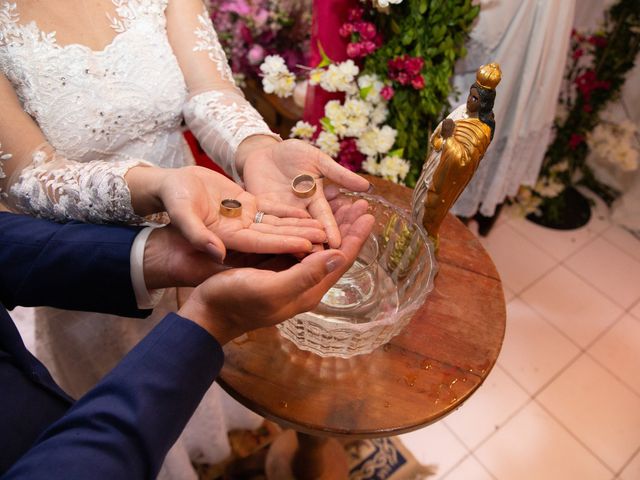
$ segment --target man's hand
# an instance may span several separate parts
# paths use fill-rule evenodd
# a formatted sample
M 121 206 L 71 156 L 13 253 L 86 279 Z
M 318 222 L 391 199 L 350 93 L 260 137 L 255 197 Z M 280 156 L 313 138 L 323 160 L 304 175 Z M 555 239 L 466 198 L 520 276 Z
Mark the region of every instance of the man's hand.
M 311 216 L 322 224 L 326 232 L 329 245 L 333 248 L 340 246 L 341 240 L 340 232 L 330 207 L 324 195 L 321 177 L 326 177 L 341 186 L 353 191 L 365 191 L 371 186 L 365 179 L 341 166 L 330 157 L 311 145 L 299 140 L 287 140 L 281 143 L 271 139 L 258 144 L 256 139 L 250 148 L 241 144 L 238 153 L 237 163 L 242 171 L 247 191 L 255 195 L 260 209 L 268 211 L 274 204 L 287 205 L 298 210 L 306 210 Z M 296 197 L 291 188 L 291 182 L 297 175 L 305 173 L 317 178 L 317 191 L 313 196 L 306 198 Z M 252 140 L 251 136 L 246 142 Z
M 336 212 L 341 227 L 342 239 L 340 249 L 332 249 L 314 253 L 284 270 L 279 271 L 285 261 L 292 263 L 291 257 L 275 256 L 257 267 L 273 269 L 241 268 L 231 269 L 217 274 L 195 289 L 193 293 L 178 313 L 200 325 L 211 333 L 220 343 L 224 344 L 247 331 L 277 324 L 300 313 L 313 309 L 333 284 L 342 276 L 355 260 L 374 223 L 374 217 L 365 213 L 367 206 L 366 202 L 357 202 L 351 207 L 341 204 Z

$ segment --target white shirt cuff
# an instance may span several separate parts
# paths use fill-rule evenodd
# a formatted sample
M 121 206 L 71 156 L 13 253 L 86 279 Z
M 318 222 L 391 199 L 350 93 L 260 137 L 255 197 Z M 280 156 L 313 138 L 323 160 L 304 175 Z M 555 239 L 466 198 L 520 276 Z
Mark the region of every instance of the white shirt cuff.
M 146 283 L 144 277 L 144 253 L 147 241 L 149 236 L 155 227 L 146 227 L 137 235 L 133 242 L 130 254 L 130 264 L 132 284 L 138 308 L 141 309 L 152 309 L 158 304 L 164 293 L 165 289 L 147 290 Z

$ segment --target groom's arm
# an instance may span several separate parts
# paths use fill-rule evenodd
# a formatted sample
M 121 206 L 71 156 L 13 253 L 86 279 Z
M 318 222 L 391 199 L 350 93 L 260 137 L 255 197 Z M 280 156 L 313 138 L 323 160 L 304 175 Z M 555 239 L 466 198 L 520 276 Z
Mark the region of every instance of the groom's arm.
M 128 316 L 142 317 L 148 315 L 150 311 L 138 309 L 131 279 L 130 254 L 132 245 L 139 232 L 139 228 L 119 226 L 88 225 L 74 222 L 63 224 L 0 211 L 0 301 L 9 309 L 18 306 L 39 306 L 43 305 L 72 310 L 93 311 Z

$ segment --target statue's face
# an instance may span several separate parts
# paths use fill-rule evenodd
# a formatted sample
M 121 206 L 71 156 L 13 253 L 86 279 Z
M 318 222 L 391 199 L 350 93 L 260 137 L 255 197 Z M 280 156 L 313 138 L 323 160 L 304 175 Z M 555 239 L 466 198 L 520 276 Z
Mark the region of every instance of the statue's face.
M 480 107 L 480 96 L 477 87 L 471 87 L 467 100 L 466 107 L 469 114 L 477 113 Z

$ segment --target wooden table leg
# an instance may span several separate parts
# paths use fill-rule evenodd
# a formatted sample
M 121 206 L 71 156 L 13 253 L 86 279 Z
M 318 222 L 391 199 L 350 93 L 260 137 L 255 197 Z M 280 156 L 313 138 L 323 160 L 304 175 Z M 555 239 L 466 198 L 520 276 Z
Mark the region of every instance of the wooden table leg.
M 271 446 L 267 455 L 265 469 L 268 480 L 348 480 L 348 466 L 346 454 L 342 446 L 337 440 L 327 437 L 321 437 L 298 433 L 292 430 L 287 430 L 276 439 Z

